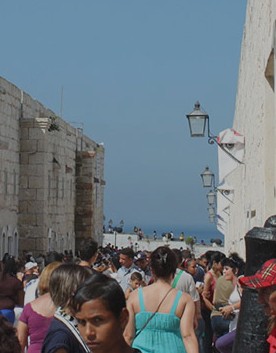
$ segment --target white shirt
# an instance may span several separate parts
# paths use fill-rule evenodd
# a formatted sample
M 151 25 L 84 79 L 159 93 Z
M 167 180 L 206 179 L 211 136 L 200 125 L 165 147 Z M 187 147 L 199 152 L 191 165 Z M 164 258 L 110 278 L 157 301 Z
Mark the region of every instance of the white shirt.
M 193 277 L 189 274 L 187 272 L 183 271 L 177 283 L 175 288 L 189 294 L 192 298 L 194 302 L 200 300 L 198 292 L 196 288 L 195 283 Z M 175 276 L 179 275 L 178 274 L 181 270 L 177 268 Z
M 133 264 L 128 268 L 127 268 L 123 266 L 118 269 L 117 274 L 117 278 L 116 278 L 118 282 L 122 288 L 125 293 L 126 288 L 127 289 L 131 275 L 134 272 L 140 272 L 144 281 L 145 276 L 144 272 L 138 267 L 134 264 Z

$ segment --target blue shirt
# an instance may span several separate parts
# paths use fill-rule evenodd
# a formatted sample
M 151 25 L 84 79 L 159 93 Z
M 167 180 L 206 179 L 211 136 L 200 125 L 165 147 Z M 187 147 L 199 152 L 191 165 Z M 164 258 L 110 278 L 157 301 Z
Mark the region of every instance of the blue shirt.
M 144 280 L 145 277 L 144 272 L 138 267 L 134 264 L 132 264 L 129 268 L 123 267 L 125 266 L 120 267 L 117 273 L 117 280 L 124 292 L 125 292 L 128 286 L 131 275 L 134 272 L 140 272 Z

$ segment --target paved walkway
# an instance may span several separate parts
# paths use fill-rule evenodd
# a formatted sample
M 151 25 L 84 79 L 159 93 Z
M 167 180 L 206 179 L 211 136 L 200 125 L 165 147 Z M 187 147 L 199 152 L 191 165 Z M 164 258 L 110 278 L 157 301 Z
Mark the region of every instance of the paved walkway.
M 171 248 L 176 248 L 191 249 L 184 241 L 173 240 L 175 241 L 164 241 L 161 239 L 156 240 L 150 239 L 138 240 L 138 236 L 135 234 L 128 234 L 112 233 L 114 234 L 105 233 L 103 236 L 103 240 L 102 245 L 105 246 L 110 243 L 110 244 L 118 247 L 119 249 L 123 247 L 128 247 L 133 246 L 134 251 L 138 251 L 145 250 L 151 251 L 155 250 L 159 246 L 167 245 Z M 197 257 L 209 250 L 218 250 L 224 252 L 224 246 L 217 246 L 216 244 L 210 245 L 202 245 L 196 244 L 193 249 L 193 252 L 195 255 Z

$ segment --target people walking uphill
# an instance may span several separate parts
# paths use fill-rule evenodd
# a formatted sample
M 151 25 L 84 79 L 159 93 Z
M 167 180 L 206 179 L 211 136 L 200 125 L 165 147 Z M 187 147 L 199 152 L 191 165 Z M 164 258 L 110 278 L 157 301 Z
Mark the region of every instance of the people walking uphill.
M 17 337 L 15 328 L 11 325 L 5 317 L 0 315 L 0 352 L 3 353 L 22 353 L 21 348 Z
M 142 285 L 143 281 L 141 273 L 137 272 L 133 272 L 131 275 L 129 282 L 129 285 L 125 292 L 125 296 L 126 300 L 127 300 L 131 292 L 136 289 Z
M 211 254 L 209 263 L 210 267 L 209 271 L 206 272 L 204 279 L 204 288 L 202 294 L 203 303 L 201 312 L 204 320 L 205 326 L 205 334 L 204 341 L 205 353 L 212 353 L 213 337 L 213 332 L 211 322 L 211 314 L 213 307 L 213 298 L 217 280 L 222 274 L 222 269 L 221 260 L 226 257 L 224 254 L 218 251 L 216 251 Z M 207 252 L 206 255 L 208 257 Z
M 177 264 L 176 258 L 172 250 L 165 246 L 161 246 L 152 252 L 151 257 L 151 268 L 154 279 L 154 283 L 145 287 L 139 288 L 131 293 L 127 302 L 130 318 L 125 330 L 125 336 L 126 340 L 133 348 L 137 348 L 143 353 L 150 352 L 167 353 L 172 351 L 175 353 L 198 353 L 198 346 L 196 337 L 194 332 L 193 323 L 195 308 L 193 301 L 189 295 L 171 287 L 171 284 L 176 270 Z
M 30 281 L 29 281 L 24 289 L 25 293 L 24 300 L 24 306 L 28 303 L 36 299 L 38 295 L 37 289 L 39 281 L 39 277 L 37 275 L 37 278 L 34 278 Z M 55 251 L 49 251 L 44 258 L 44 266 L 47 267 L 50 263 L 57 262 L 62 262 L 63 260 L 63 255 Z
M 55 269 L 51 276 L 49 286 L 49 292 L 53 302 L 56 307 L 57 308 L 44 341 L 41 353 L 90 353 L 89 349 L 81 337 L 77 328 L 77 323 L 75 319 L 72 315 L 69 307 L 70 301 L 78 286 L 91 276 L 92 272 L 93 271 L 85 267 L 73 264 L 63 264 Z
M 144 273 L 139 267 L 134 264 L 134 258 L 135 254 L 133 250 L 130 248 L 123 248 L 120 252 L 119 256 L 119 260 L 121 267 L 118 269 L 116 278 L 123 290 L 125 292 L 128 286 L 130 277 L 133 272 L 140 272 L 144 280 Z
M 51 274 L 57 267 L 61 265 L 61 262 L 53 262 L 44 268 L 40 276 L 37 291 L 39 297 L 24 306 L 23 311 L 19 318 L 17 326 L 17 333 L 23 353 L 24 352 L 26 347 L 28 353 L 40 353 L 43 342 L 55 312 L 55 306 L 49 293 L 49 283 Z
M 204 352 L 203 347 L 203 343 L 204 323 L 201 314 L 200 297 L 193 278 L 191 274 L 186 271 L 182 270 L 183 259 L 181 251 L 178 249 L 172 249 L 176 257 L 177 261 L 177 267 L 175 275 L 172 283 L 172 287 L 182 291 L 190 295 L 193 300 L 195 305 L 195 309 L 194 326 L 196 329 L 195 331 L 199 346 L 199 352 L 202 353 Z M 183 262 L 189 261 L 189 258 Z
M 242 277 L 238 280 L 241 286 L 257 290 L 260 303 L 264 306 L 265 313 L 270 316 L 271 324 L 268 330 L 268 338 L 267 340 L 270 346 L 269 353 L 276 353 L 276 329 L 274 303 L 276 294 L 276 258 L 272 258 L 274 259 L 267 260 L 262 266 L 260 270 L 255 273 L 255 275 Z
M 146 284 L 148 284 L 150 281 L 152 277 L 152 275 L 149 264 L 150 253 L 148 256 L 146 251 L 142 252 L 140 251 L 135 254 L 134 261 L 135 265 L 139 267 L 144 273 L 145 277 L 144 279 Z
M 79 287 L 73 297 L 71 304 L 72 310 L 78 322 L 79 331 L 87 345 L 93 353 L 141 353 L 139 350 L 131 348 L 126 342 L 123 335 L 124 330 L 127 323 L 129 315 L 126 306 L 126 302 L 123 290 L 116 280 L 99 273 L 95 273 Z
M 80 246 L 79 255 L 78 253 L 80 260 L 79 265 L 84 266 L 91 268 L 95 262 L 97 258 L 98 252 L 98 244 L 95 240 L 91 239 L 82 241 Z
M 27 285 L 31 280 L 38 279 L 38 264 L 35 262 L 30 261 L 25 264 L 25 269 L 23 279 L 23 283 L 25 289 Z
M 196 273 L 196 267 L 197 269 L 196 260 L 193 258 L 188 258 L 184 260 L 183 264 L 184 270 L 188 273 L 193 277 Z
M 216 317 L 221 320 L 216 323 L 219 328 L 219 323 L 222 323 L 221 326 L 224 327 L 226 322 L 229 322 L 228 328 L 228 332 L 220 337 L 216 340 L 215 345 L 216 349 L 221 353 L 231 353 L 233 346 L 236 333 L 236 328 L 238 320 L 239 312 L 241 301 L 242 291 L 238 281 L 239 276 L 244 275 L 244 270 L 245 264 L 243 260 L 239 257 L 237 253 L 231 253 L 229 257 L 222 260 L 223 270 L 223 277 L 219 278 L 217 282 L 217 288 L 218 286 L 218 282 L 223 278 L 232 284 L 233 288 L 228 300 L 225 304 L 221 303 L 217 303 L 217 309 L 221 313 L 222 317 Z M 216 295 L 216 288 L 215 293 Z
M 0 273 L 0 315 L 5 316 L 10 323 L 14 324 L 15 319 L 15 315 L 14 310 L 15 306 L 23 307 L 24 301 L 24 294 L 23 285 L 21 281 L 16 277 L 17 269 L 15 260 L 13 256 L 6 256 L 3 262 L 2 269 Z

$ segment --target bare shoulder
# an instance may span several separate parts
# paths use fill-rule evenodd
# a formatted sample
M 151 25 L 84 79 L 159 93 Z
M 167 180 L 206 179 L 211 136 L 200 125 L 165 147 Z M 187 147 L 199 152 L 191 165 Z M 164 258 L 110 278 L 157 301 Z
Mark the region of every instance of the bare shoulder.
M 47 294 L 45 294 L 40 297 L 39 297 L 30 303 L 31 306 L 33 310 L 34 311 L 39 314 L 46 317 L 50 317 L 54 315 L 55 311 L 55 307 L 52 301 L 50 296 Z
M 127 300 L 127 304 L 130 305 L 134 305 L 137 301 L 138 303 L 138 289 L 133 290 L 132 293 L 131 291 Z
M 183 292 L 180 299 L 181 299 L 181 301 L 185 304 L 190 303 L 188 302 L 193 302 L 192 298 L 188 293 L 184 292 Z
M 204 282 L 206 283 L 207 282 L 211 282 L 212 278 L 212 276 L 210 272 L 207 272 L 204 277 Z

